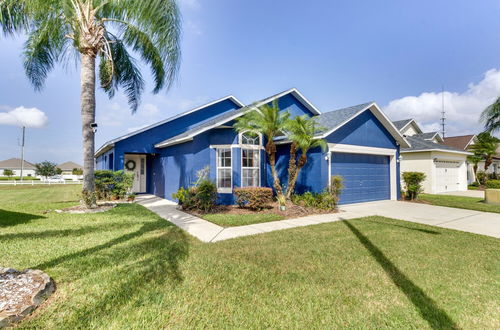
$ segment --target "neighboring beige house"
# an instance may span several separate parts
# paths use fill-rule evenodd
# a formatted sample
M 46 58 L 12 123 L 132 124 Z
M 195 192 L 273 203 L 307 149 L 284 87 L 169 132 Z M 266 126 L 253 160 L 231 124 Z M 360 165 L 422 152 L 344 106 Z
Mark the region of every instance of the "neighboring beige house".
M 471 147 L 476 143 L 477 139 L 476 135 L 464 135 L 462 136 L 446 137 L 444 140 L 444 144 L 451 147 L 467 151 L 471 151 Z M 493 162 L 486 171 L 488 174 L 495 173 L 500 176 L 500 145 L 497 149 L 497 155 L 494 157 Z M 468 164 L 468 182 L 469 184 L 475 181 L 475 177 L 473 171 L 473 164 Z M 484 171 L 485 161 L 478 162 L 478 171 Z
M 61 174 L 63 178 L 63 179 L 70 180 L 80 180 L 84 177 L 81 175 L 74 175 L 73 173 L 73 169 L 77 169 L 81 170 L 82 166 L 76 163 L 71 161 L 68 161 L 57 165 L 57 168 L 61 169 L 62 173 Z
M 20 176 L 21 172 L 21 159 L 17 158 L 13 158 L 1 161 L 0 162 L 0 176 L 5 176 L 4 174 L 4 170 L 7 169 L 11 170 L 14 172 L 14 176 Z M 25 160 L 24 162 L 23 173 L 23 177 L 35 177 L 35 165 Z
M 467 190 L 467 165 L 466 158 L 470 153 L 464 150 L 447 146 L 443 144 L 444 140 L 438 132 L 423 132 L 414 119 L 407 119 L 393 122 L 396 127 L 412 146 L 409 148 L 401 148 L 400 152 L 401 156 L 400 159 L 401 173 L 411 171 L 422 172 L 426 174 L 426 178 L 423 184 L 424 192 L 433 194 L 451 191 L 463 191 Z M 404 187 L 403 181 L 401 186 Z

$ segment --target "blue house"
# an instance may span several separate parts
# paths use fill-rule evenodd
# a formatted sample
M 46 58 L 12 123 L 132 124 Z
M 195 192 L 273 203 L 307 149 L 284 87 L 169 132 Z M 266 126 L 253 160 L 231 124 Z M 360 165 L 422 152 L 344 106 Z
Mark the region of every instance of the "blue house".
M 332 175 L 343 176 L 345 186 L 340 200 L 341 204 L 399 198 L 399 153 L 400 147 L 409 147 L 408 142 L 374 102 L 322 113 L 303 96 L 297 89 L 293 88 L 246 106 L 233 96 L 223 98 L 107 142 L 95 154 L 97 169 L 125 170 L 135 173 L 133 190 L 138 193 L 149 193 L 168 199 L 181 187 L 187 187 L 195 182 L 197 173 L 208 166 L 210 178 L 217 183 L 220 203 L 229 204 L 234 203 L 233 188 L 252 186 L 272 187 L 272 179 L 264 148 L 263 138 L 238 133 L 233 130 L 235 119 L 260 106 L 277 101 L 281 111 L 288 111 L 292 117 L 302 115 L 315 117 L 324 130 L 317 136 L 328 141 L 328 150 L 311 150 L 306 165 L 301 172 L 295 189 L 301 193 L 306 191 L 319 192 L 327 188 Z M 279 140 L 277 151 L 277 166 L 282 182 L 286 184 L 289 152 L 289 141 Z

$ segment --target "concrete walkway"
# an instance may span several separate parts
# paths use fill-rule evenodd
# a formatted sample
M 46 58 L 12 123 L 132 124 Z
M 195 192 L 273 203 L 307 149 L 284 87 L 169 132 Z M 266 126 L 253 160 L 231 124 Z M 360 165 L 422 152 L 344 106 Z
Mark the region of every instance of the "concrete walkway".
M 485 195 L 484 191 L 478 190 L 468 190 L 466 191 L 460 191 L 450 192 L 440 193 L 440 194 L 444 195 L 459 196 L 468 197 L 483 198 L 484 200 Z
M 480 234 L 500 238 L 500 214 L 475 211 L 405 202 L 391 201 L 384 201 L 354 204 L 341 207 L 339 213 L 316 215 L 292 219 L 233 227 L 222 227 L 207 221 L 178 210 L 175 203 L 152 195 L 138 195 L 137 203 L 144 206 L 158 215 L 183 229 L 203 242 L 215 242 L 233 238 L 263 233 L 272 231 L 316 224 L 376 215 L 408 221 Z

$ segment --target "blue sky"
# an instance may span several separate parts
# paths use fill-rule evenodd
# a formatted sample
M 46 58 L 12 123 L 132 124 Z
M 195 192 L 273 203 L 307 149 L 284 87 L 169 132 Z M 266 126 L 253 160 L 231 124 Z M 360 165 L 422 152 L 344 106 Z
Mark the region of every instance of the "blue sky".
M 154 95 L 150 93 L 151 83 L 136 115 L 131 115 L 124 97 L 120 94 L 110 101 L 102 92 L 98 92 L 97 107 L 98 132 L 96 138 L 96 148 L 107 140 L 215 99 L 231 94 L 247 103 L 295 86 L 323 112 L 374 100 L 395 120 L 415 116 L 426 130 L 437 129 L 441 104 L 441 85 L 445 86 L 445 98 L 449 135 L 475 133 L 482 128 L 476 121 L 482 109 L 500 93 L 500 1 L 347 1 L 238 0 L 181 0 L 180 4 L 183 15 L 182 61 L 179 79 L 170 91 Z M 0 141 L 0 159 L 20 156 L 18 141 L 21 129 L 5 118 L 13 114 L 8 112 L 18 107 L 37 108 L 45 114 L 47 122 L 42 128 L 28 128 L 27 135 L 26 159 L 33 162 L 48 160 L 56 162 L 81 161 L 81 130 L 79 110 L 79 72 L 77 66 L 59 67 L 51 73 L 43 92 L 35 92 L 24 75 L 22 63 L 22 38 L 14 40 L 0 36 Z M 45 121 L 33 112 L 29 120 Z

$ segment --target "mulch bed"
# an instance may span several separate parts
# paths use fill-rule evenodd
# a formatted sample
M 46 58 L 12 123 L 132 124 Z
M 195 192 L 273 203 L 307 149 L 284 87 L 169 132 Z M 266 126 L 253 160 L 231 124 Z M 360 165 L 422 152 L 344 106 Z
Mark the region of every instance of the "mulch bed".
M 236 205 L 220 205 L 210 214 L 234 214 L 238 215 L 263 214 L 277 214 L 282 216 L 286 219 L 298 218 L 301 217 L 318 214 L 326 214 L 337 213 L 339 209 L 333 210 L 325 210 L 313 208 L 308 208 L 291 203 L 287 203 L 285 211 L 281 211 L 278 203 L 274 203 L 267 208 L 259 211 L 255 211 L 247 208 L 241 208 Z M 201 217 L 205 214 L 191 210 L 185 211 L 184 209 L 183 211 L 196 216 Z
M 98 213 L 107 211 L 115 207 L 116 205 L 126 203 L 131 203 L 132 201 L 121 200 L 118 200 L 114 201 L 107 201 L 97 202 L 98 206 L 95 208 L 90 209 L 82 205 L 79 205 L 62 209 L 60 210 L 55 210 L 56 213 L 82 214 L 93 213 Z

